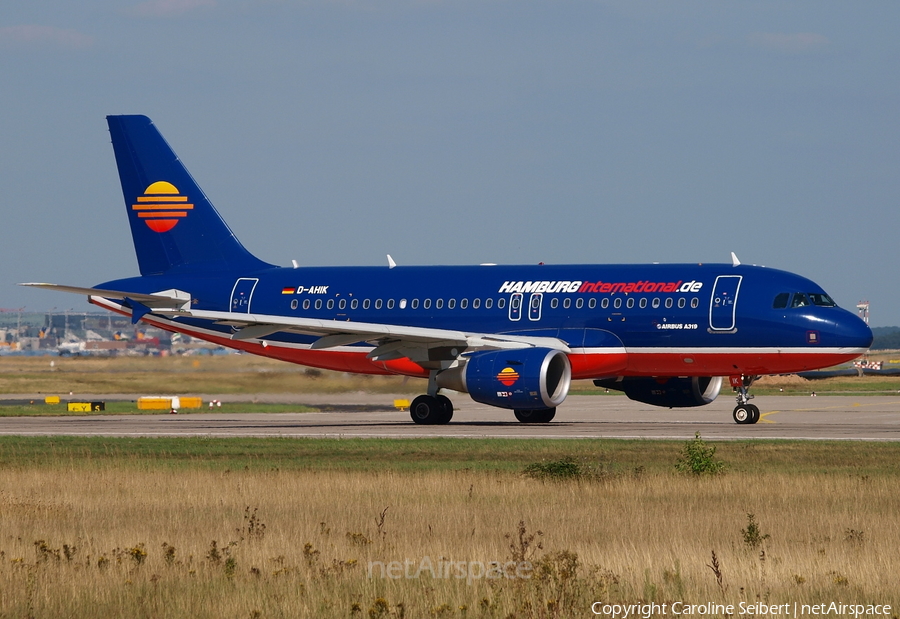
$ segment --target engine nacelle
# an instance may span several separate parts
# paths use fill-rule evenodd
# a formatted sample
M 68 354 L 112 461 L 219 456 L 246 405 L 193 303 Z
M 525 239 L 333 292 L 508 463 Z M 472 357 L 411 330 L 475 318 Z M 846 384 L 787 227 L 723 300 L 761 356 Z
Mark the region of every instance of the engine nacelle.
M 701 406 L 711 403 L 719 394 L 723 381 L 722 377 L 625 377 L 621 380 L 613 379 L 594 380 L 594 384 L 599 387 L 623 391 L 629 399 L 661 407 L 690 407 Z
M 571 383 L 571 366 L 567 356 L 562 351 L 543 348 L 529 348 L 506 351 L 481 352 L 469 356 L 464 365 L 446 370 L 437 375 L 437 384 L 441 387 L 469 393 L 474 401 L 502 408 L 530 410 L 558 407 L 565 400 Z

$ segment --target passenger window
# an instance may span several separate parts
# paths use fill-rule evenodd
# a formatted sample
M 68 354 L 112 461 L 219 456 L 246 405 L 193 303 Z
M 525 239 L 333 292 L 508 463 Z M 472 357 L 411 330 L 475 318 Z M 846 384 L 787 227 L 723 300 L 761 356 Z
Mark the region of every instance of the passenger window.
M 596 308 L 596 298 L 591 298 L 589 301 L 589 308 L 592 309 Z
M 809 299 L 807 298 L 806 294 L 802 293 L 794 293 L 791 305 L 791 308 L 795 308 L 804 307 L 810 305 Z
M 557 298 L 552 298 L 550 304 L 551 308 L 554 309 L 558 308 L 559 303 L 559 299 Z
M 491 309 L 493 304 L 493 300 L 490 298 L 489 298 L 485 300 L 485 308 L 487 309 Z
M 315 302 L 315 308 L 316 310 L 320 310 L 322 307 L 322 301 L 321 299 L 317 299 Z
M 425 310 L 430 309 L 431 305 L 431 299 L 425 299 L 423 303 L 423 306 Z
M 660 304 L 660 299 L 658 298 L 654 298 L 652 301 L 652 306 L 654 309 L 659 308 Z
M 393 299 L 389 299 L 387 302 L 387 309 L 393 309 L 395 304 Z
M 382 300 L 380 299 L 376 299 L 374 305 L 375 309 L 381 309 L 382 305 Z
M 414 310 L 418 309 L 419 304 L 419 300 L 417 299 L 413 299 L 411 302 L 411 308 Z
M 448 302 L 448 309 L 454 309 L 456 305 L 456 300 L 454 299 L 450 299 Z
M 773 304 L 773 309 L 782 309 L 787 308 L 790 297 L 790 293 L 779 293 L 775 298 Z
M 604 298 L 601 302 L 601 306 L 603 309 L 607 309 L 609 305 L 609 300 L 608 298 Z
M 466 309 L 468 305 L 468 300 L 466 299 L 462 299 L 460 302 L 460 308 L 462 309 Z
M 634 307 L 635 302 L 634 298 L 628 298 L 626 302 L 626 307 L 630 309 Z
M 308 310 L 310 307 L 310 301 L 309 299 L 305 299 L 303 302 L 303 308 L 304 310 Z
M 499 309 L 503 309 L 505 306 L 505 298 L 499 298 L 497 302 L 497 306 Z
M 358 299 L 352 299 L 350 305 L 351 309 L 355 310 L 357 309 L 359 304 Z
M 639 304 L 640 308 L 643 309 L 647 307 L 647 302 L 648 304 L 647 298 L 643 297 L 645 298 L 641 298 Z
M 699 298 L 695 298 L 697 297 L 691 299 L 691 307 L 695 309 L 699 307 Z
M 667 298 L 665 301 L 665 307 L 668 308 L 672 308 L 673 304 L 673 302 L 672 298 Z
M 472 305 L 473 309 L 479 309 L 480 305 L 480 299 L 477 298 L 472 301 Z
M 407 306 L 407 300 L 405 299 L 401 299 L 399 302 L 399 309 L 405 309 Z
M 334 308 L 334 301 L 333 299 L 329 299 L 327 302 L 327 309 L 331 310 L 332 309 Z
M 437 299 L 435 305 L 436 309 L 442 309 L 443 307 L 443 300 L 441 299 Z
M 365 299 L 363 302 L 363 309 L 367 310 L 370 306 L 370 299 Z
M 686 305 L 686 300 L 683 298 L 679 298 L 678 303 L 678 307 L 680 308 L 684 308 Z
M 299 304 L 297 299 L 293 299 L 291 302 L 291 308 L 292 310 L 296 310 L 298 308 L 298 304 Z
M 581 309 L 583 306 L 583 298 L 578 298 L 576 301 L 576 308 Z
M 344 309 L 346 308 L 346 299 L 341 299 L 339 302 L 339 309 L 343 310 Z
M 613 306 L 614 304 L 614 308 L 618 309 L 621 308 L 622 304 L 622 299 L 620 298 L 616 298 L 614 301 Z
M 567 298 L 563 300 L 563 306 L 565 309 L 569 309 L 571 305 L 571 299 Z

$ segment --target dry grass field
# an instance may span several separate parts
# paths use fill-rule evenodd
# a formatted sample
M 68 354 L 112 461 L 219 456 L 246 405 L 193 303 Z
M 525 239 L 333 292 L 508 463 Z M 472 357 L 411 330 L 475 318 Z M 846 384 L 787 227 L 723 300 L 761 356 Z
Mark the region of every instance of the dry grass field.
M 356 375 L 318 370 L 255 356 L 233 354 L 229 355 L 174 357 L 24 357 L 0 356 L 0 394 L 136 393 L 171 394 L 320 393 L 355 392 L 419 394 L 424 391 L 426 383 L 423 379 L 389 376 Z M 777 393 L 807 395 L 813 390 L 819 393 L 896 393 L 900 388 L 900 377 L 850 377 L 811 381 L 794 376 L 765 377 L 754 386 L 753 393 L 761 395 Z M 607 395 L 588 381 L 574 381 L 570 393 Z M 897 351 L 872 355 L 873 360 L 883 358 L 886 362 L 900 355 Z M 726 380 L 722 391 L 731 393 Z M 608 395 L 621 395 L 613 390 Z
M 855 603 L 900 605 L 900 498 L 894 445 L 751 443 L 721 445 L 718 456 L 731 466 L 718 476 L 684 475 L 673 470 L 680 444 L 597 441 L 461 441 L 274 441 L 275 452 L 242 466 L 241 453 L 267 442 L 192 441 L 69 442 L 26 438 L 0 441 L 0 617 L 587 617 L 592 603 Z M 518 463 L 568 457 L 590 473 L 568 479 L 540 480 L 524 475 Z M 527 563 L 519 578 L 484 577 L 492 562 L 501 563 L 510 575 Z M 311 462 L 299 456 L 319 453 Z
M 359 390 L 376 393 L 417 393 L 423 390 L 425 381 L 397 376 L 350 375 L 342 373 L 318 370 L 256 356 L 234 355 L 166 357 L 0 357 L 0 393 L 45 393 L 49 394 L 86 393 L 220 394 L 255 393 L 329 393 Z
M 732 442 L 719 444 L 717 456 L 728 465 L 721 475 L 694 476 L 674 470 L 682 443 L 651 441 L 116 439 L 0 437 L 0 617 L 184 617 L 515 618 L 590 617 L 592 603 L 668 603 L 693 604 L 892 604 L 891 618 L 900 614 L 900 445 L 845 442 Z M 100 359 L 0 358 L 2 393 L 289 393 L 353 391 L 418 394 L 422 381 L 317 372 L 253 356 Z M 847 379 L 815 382 L 816 391 L 896 390 L 884 379 Z M 795 377 L 774 377 L 759 387 L 805 394 L 810 386 Z M 574 465 L 580 474 L 558 479 L 537 479 L 523 472 L 534 463 L 564 472 Z M 602 395 L 602 390 L 583 384 L 575 388 Z

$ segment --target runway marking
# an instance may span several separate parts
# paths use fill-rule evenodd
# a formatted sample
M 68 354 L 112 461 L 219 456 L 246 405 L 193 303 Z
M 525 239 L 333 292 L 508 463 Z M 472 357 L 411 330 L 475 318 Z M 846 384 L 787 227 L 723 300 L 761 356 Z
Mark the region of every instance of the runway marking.
M 836 406 L 831 406 L 808 408 L 786 409 L 787 412 L 820 412 L 824 410 L 841 409 L 846 408 L 846 405 L 834 405 Z M 881 402 L 865 404 L 857 402 L 851 404 L 850 406 L 854 408 L 877 406 L 900 405 L 900 401 L 896 401 L 892 402 Z M 772 411 L 775 412 L 783 412 L 781 411 Z
M 769 416 L 780 412 L 782 411 L 774 410 L 776 411 L 771 411 L 761 414 L 758 422 L 774 424 L 778 422 L 766 418 Z

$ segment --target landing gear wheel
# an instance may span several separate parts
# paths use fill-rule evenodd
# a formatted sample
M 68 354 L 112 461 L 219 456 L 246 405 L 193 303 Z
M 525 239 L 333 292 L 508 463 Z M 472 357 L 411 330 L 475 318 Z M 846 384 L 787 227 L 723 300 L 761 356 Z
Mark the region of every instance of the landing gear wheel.
M 756 406 L 751 404 L 747 404 L 746 408 L 750 409 L 751 415 L 751 419 L 748 423 L 752 424 L 756 424 L 759 420 L 761 416 L 760 409 Z
M 410 415 L 412 420 L 418 424 L 428 425 L 441 423 L 441 419 L 446 415 L 444 407 L 437 398 L 427 395 L 421 395 L 414 399 L 410 407 Z
M 548 408 L 544 409 L 517 409 L 513 411 L 517 420 L 523 423 L 549 423 L 554 417 L 556 412 L 556 408 Z
M 734 421 L 739 424 L 754 424 L 758 422 L 761 415 L 758 407 L 748 403 L 754 397 L 749 394 L 749 388 L 760 376 L 735 376 L 730 378 L 731 383 L 737 393 L 736 399 L 737 405 L 733 412 Z
M 452 402 L 449 398 L 443 395 L 437 395 L 435 398 L 441 407 L 441 413 L 435 423 L 440 424 L 448 424 L 452 418 L 454 410 Z
M 741 424 L 749 424 L 754 423 L 754 418 L 752 410 L 756 406 L 748 405 L 738 405 L 733 411 L 733 418 L 736 423 Z

